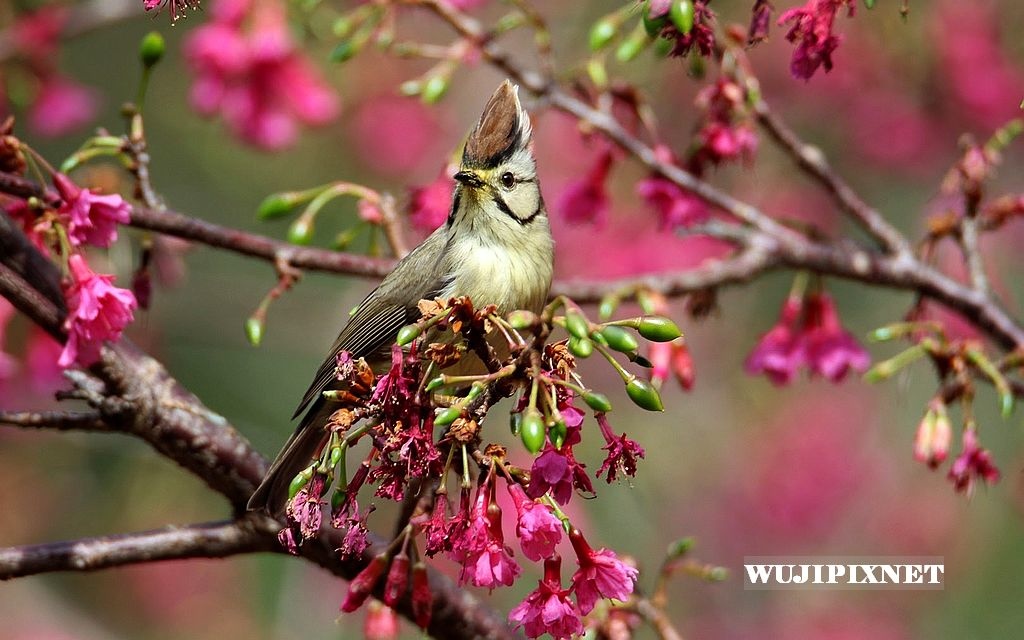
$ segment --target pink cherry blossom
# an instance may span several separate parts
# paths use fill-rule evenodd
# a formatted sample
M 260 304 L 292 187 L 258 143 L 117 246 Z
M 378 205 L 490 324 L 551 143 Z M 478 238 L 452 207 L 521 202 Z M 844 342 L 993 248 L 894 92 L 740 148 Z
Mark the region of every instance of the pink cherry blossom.
M 593 550 L 578 529 L 573 529 L 568 536 L 576 552 L 579 567 L 572 577 L 572 581 L 580 611 L 585 615 L 591 612 L 600 598 L 606 598 L 624 601 L 632 594 L 638 575 L 638 570 L 622 562 L 613 551 L 605 549 Z
M 99 359 L 102 345 L 105 340 L 116 340 L 128 324 L 134 319 L 133 312 L 137 305 L 135 298 L 131 291 L 113 286 L 114 276 L 94 273 L 81 255 L 76 254 L 68 258 L 72 281 L 65 291 L 69 314 L 63 325 L 69 336 L 57 363 L 66 368 L 77 362 L 80 366 L 89 366 Z
M 185 44 L 186 59 L 196 75 L 191 92 L 192 106 L 203 115 L 221 114 L 230 130 L 242 139 L 264 149 L 275 150 L 290 145 L 298 135 L 298 124 L 321 125 L 335 119 L 339 109 L 339 101 L 292 39 L 285 18 L 283 6 L 276 2 L 253 3 L 249 0 L 236 0 L 215 5 L 214 20 L 193 32 Z
M 507 488 L 513 499 L 518 514 L 516 532 L 525 556 L 531 560 L 536 561 L 551 557 L 555 552 L 556 545 L 560 542 L 563 530 L 561 521 L 553 514 L 551 509 L 546 505 L 538 503 L 530 499 L 518 484 L 510 483 Z
M 821 375 L 833 382 L 840 382 L 850 370 L 863 371 L 870 365 L 870 356 L 851 334 L 842 328 L 834 302 L 826 292 L 808 294 L 806 301 L 806 312 L 804 328 L 806 347 L 806 359 L 812 373 Z
M 832 55 L 842 39 L 833 33 L 833 25 L 836 14 L 843 6 L 848 6 L 849 14 L 853 14 L 855 5 L 853 0 L 808 0 L 804 6 L 790 9 L 782 13 L 777 21 L 780 26 L 793 22 L 792 26 L 786 36 L 786 40 L 796 44 L 790 67 L 791 74 L 798 79 L 809 80 L 820 66 L 827 72 L 833 68 Z
M 68 235 L 71 244 L 77 246 L 88 244 L 100 247 L 108 247 L 117 239 L 117 224 L 128 224 L 132 207 L 117 194 L 99 195 L 88 189 L 82 189 L 76 185 L 64 174 L 58 173 L 52 178 L 63 201 L 58 211 L 59 215 L 66 216 Z
M 686 191 L 662 176 L 654 175 L 639 181 L 636 186 L 636 193 L 658 213 L 660 229 L 666 231 L 679 227 L 688 227 L 705 222 L 710 219 L 711 213 L 709 205 L 703 200 L 691 192 Z
M 589 223 L 601 226 L 606 218 L 609 204 L 606 186 L 606 181 L 614 159 L 613 153 L 608 149 L 600 153 L 592 167 L 585 175 L 566 186 L 557 201 L 556 209 L 567 221 L 578 224 Z
M 455 171 L 454 167 L 446 166 L 434 181 L 426 185 L 410 190 L 409 199 L 409 214 L 412 224 L 422 231 L 431 232 L 445 222 L 450 212 L 455 182 L 451 177 Z
M 602 449 L 608 452 L 606 457 L 596 474 L 597 478 L 606 473 L 606 481 L 610 483 L 616 480 L 619 472 L 635 478 L 637 461 L 645 457 L 645 451 L 638 443 L 628 438 L 624 432 L 620 437 L 614 433 L 605 413 L 597 413 L 596 418 L 606 443 Z
M 764 373 L 777 385 L 783 385 L 789 383 L 806 360 L 805 346 L 802 339 L 801 330 L 798 324 L 803 310 L 803 298 L 791 295 L 783 305 L 778 323 L 762 336 L 745 362 L 747 372 L 754 375 Z
M 3 347 L 5 342 L 5 336 L 8 324 L 15 314 L 15 310 L 12 304 L 4 298 L 0 297 L 0 382 L 11 377 L 17 369 L 17 362 L 13 356 L 3 351 Z
M 396 640 L 399 636 L 399 623 L 397 615 L 393 609 L 377 601 L 371 601 L 367 608 L 363 626 L 364 640 Z
M 452 542 L 453 548 L 450 555 L 463 566 L 458 580 L 463 584 L 470 582 L 474 585 L 491 589 L 500 585 L 511 586 L 522 570 L 512 557 L 512 552 L 504 542 L 501 524 L 501 510 L 495 502 L 485 499 L 490 489 L 483 486 L 473 508 L 468 525 L 460 537 Z
M 561 588 L 560 558 L 556 555 L 545 561 L 544 578 L 540 581 L 537 588 L 509 613 L 508 619 L 515 624 L 513 628 L 523 627 L 527 638 L 537 638 L 546 633 L 551 635 L 555 640 L 563 640 L 581 634 L 583 630 L 579 611 L 569 598 L 570 590 Z
M 153 11 L 160 12 L 166 7 L 169 11 L 172 23 L 187 16 L 185 12 L 189 10 L 197 11 L 200 7 L 200 0 L 143 0 L 143 6 L 147 12 Z
M 969 428 L 964 431 L 962 438 L 962 451 L 954 461 L 948 473 L 948 478 L 953 484 L 956 491 L 964 493 L 969 496 L 973 494 L 976 480 L 980 479 L 987 484 L 993 484 L 999 481 L 1001 473 L 994 463 L 988 450 L 980 448 L 975 428 Z
M 73 132 L 88 124 L 95 118 L 99 102 L 98 96 L 94 90 L 66 77 L 53 73 L 41 79 L 39 90 L 29 110 L 28 119 L 29 126 L 40 135 L 48 137 L 56 137 Z

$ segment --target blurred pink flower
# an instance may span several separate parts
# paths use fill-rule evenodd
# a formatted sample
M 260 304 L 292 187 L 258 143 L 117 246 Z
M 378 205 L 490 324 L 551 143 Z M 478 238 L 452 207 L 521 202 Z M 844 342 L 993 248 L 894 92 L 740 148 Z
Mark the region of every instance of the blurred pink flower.
M 17 369 L 17 363 L 14 357 L 3 350 L 6 339 L 6 332 L 8 324 L 15 314 L 15 310 L 12 304 L 4 298 L 0 297 L 0 382 L 7 379 L 11 378 Z
M 948 457 L 952 436 L 952 427 L 944 404 L 941 399 L 935 398 L 930 402 L 925 415 L 918 427 L 915 437 L 913 451 L 915 460 L 926 464 L 932 469 L 936 468 Z
M 406 174 L 417 169 L 425 158 L 431 157 L 440 150 L 435 149 L 433 143 L 438 138 L 439 128 L 436 112 L 418 101 L 387 95 L 372 97 L 362 102 L 352 117 L 351 131 L 361 159 L 377 171 L 394 175 Z
M 747 35 L 747 45 L 749 46 L 760 43 L 768 38 L 771 20 L 771 15 L 774 8 L 769 0 L 756 0 L 751 11 L 751 20 Z
M 481 6 L 486 3 L 487 0 L 442 0 L 443 3 L 460 10 L 466 10 L 475 8 Z
M 421 230 L 431 232 L 445 222 L 450 212 L 455 183 L 451 176 L 456 170 L 450 166 L 446 166 L 435 180 L 429 184 L 411 189 L 409 199 L 409 213 L 410 219 L 414 226 Z
M 46 332 L 34 325 L 30 330 L 26 350 L 25 359 L 32 387 L 37 393 L 49 393 L 58 388 L 63 380 L 62 369 L 58 362 L 63 350 L 62 345 Z
M 556 209 L 568 222 L 577 224 L 592 223 L 599 227 L 603 225 L 607 215 L 608 205 L 608 195 L 605 183 L 614 159 L 612 151 L 606 150 L 600 153 L 595 162 L 585 176 L 572 182 L 565 187 L 557 201 Z
M 58 362 L 61 367 L 68 367 L 77 362 L 81 366 L 89 366 L 98 360 L 103 342 L 119 338 L 123 330 L 134 318 L 133 311 L 137 304 L 134 296 L 130 291 L 112 286 L 114 276 L 98 274 L 92 271 L 81 255 L 76 254 L 68 258 L 72 281 L 65 291 L 68 307 L 68 315 L 64 325 L 68 338 Z
M 186 59 L 196 75 L 191 91 L 192 106 L 203 115 L 221 113 L 231 131 L 242 139 L 264 149 L 275 150 L 290 145 L 297 137 L 297 122 L 312 125 L 322 125 L 334 119 L 339 111 L 339 100 L 292 40 L 282 5 L 277 2 L 252 3 L 248 0 L 233 0 L 215 5 L 214 20 L 193 32 L 185 43 Z
M 865 371 L 870 363 L 870 356 L 854 337 L 841 326 L 836 306 L 830 295 L 824 292 L 807 295 L 804 326 L 803 330 L 806 347 L 805 353 L 808 365 L 812 373 L 821 375 L 833 382 L 841 382 L 850 370 Z
M 639 181 L 636 186 L 636 193 L 659 214 L 659 228 L 665 232 L 678 227 L 687 227 L 705 222 L 710 219 L 711 213 L 709 205 L 703 200 L 691 192 L 686 191 L 662 176 L 654 175 Z
M 765 373 L 775 385 L 784 385 L 791 381 L 800 367 L 806 362 L 805 348 L 798 324 L 803 310 L 803 298 L 795 296 L 789 296 L 784 303 L 777 324 L 763 335 L 745 362 L 746 371 L 753 375 Z
M 569 538 L 575 550 L 579 567 L 572 577 L 572 581 L 580 611 L 585 615 L 591 612 L 600 598 L 624 601 L 631 595 L 638 577 L 638 570 L 622 562 L 613 551 L 603 548 L 596 551 L 591 548 L 579 530 L 574 528 L 569 534 Z
M 45 66 L 57 54 L 59 45 L 59 37 L 67 18 L 68 8 L 64 6 L 54 5 L 45 5 L 32 12 L 19 15 L 11 27 L 10 34 L 14 45 L 22 56 L 39 61 Z
M 975 428 L 968 428 L 963 431 L 961 453 L 954 461 L 948 473 L 948 478 L 953 484 L 956 491 L 964 493 L 968 496 L 972 495 L 975 487 L 975 481 L 980 478 L 987 484 L 993 484 L 999 481 L 1001 474 L 999 470 L 995 465 L 988 450 L 980 448 Z
M 747 159 L 752 158 L 758 146 L 758 139 L 752 128 L 746 124 L 732 125 L 717 121 L 713 121 L 705 124 L 698 133 L 698 139 L 709 160 L 715 163 L 742 158 Z
M 930 14 L 934 17 L 932 42 L 937 54 L 936 68 L 942 71 L 935 78 L 942 85 L 962 116 L 979 125 L 989 128 L 1000 126 L 1007 120 L 1019 115 L 1019 107 L 1024 91 L 1024 72 L 1001 46 L 1000 31 L 1010 26 L 1001 21 L 997 2 L 983 1 L 966 3 L 952 0 L 939 3 Z M 1008 29 L 1007 35 L 1014 34 Z
M 28 116 L 29 126 L 40 135 L 48 137 L 55 137 L 70 133 L 86 125 L 95 118 L 99 100 L 94 90 L 56 73 L 52 73 L 42 78 L 39 90 L 30 108 Z
M 375 600 L 369 603 L 364 621 L 363 632 L 365 640 L 396 640 L 399 635 L 399 623 L 397 615 L 393 609 Z
M 108 247 L 117 239 L 117 224 L 128 224 L 132 207 L 117 194 L 99 195 L 88 189 L 80 188 L 61 172 L 53 175 L 53 181 L 63 201 L 57 213 L 67 218 L 68 237 L 72 245 L 90 244 L 99 247 Z
M 570 599 L 570 590 L 561 588 L 560 558 L 556 555 L 545 561 L 544 576 L 536 589 L 528 594 L 526 598 L 509 613 L 508 619 L 515 623 L 513 629 L 523 626 L 527 638 L 537 638 L 546 633 L 551 635 L 554 640 L 566 640 L 583 632 L 579 611 Z
M 809 80 L 822 65 L 827 73 L 832 69 L 832 54 L 839 44 L 841 37 L 833 34 L 833 25 L 836 14 L 843 6 L 847 6 L 849 15 L 853 15 L 855 8 L 854 0 L 808 0 L 804 6 L 787 10 L 780 15 L 777 24 L 781 26 L 790 22 L 794 23 L 785 38 L 796 46 L 791 62 L 790 71 L 795 78 Z

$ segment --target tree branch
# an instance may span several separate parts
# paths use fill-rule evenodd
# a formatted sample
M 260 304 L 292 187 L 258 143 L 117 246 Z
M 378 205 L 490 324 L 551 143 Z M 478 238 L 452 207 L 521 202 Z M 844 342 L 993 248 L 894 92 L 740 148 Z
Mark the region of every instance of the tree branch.
M 13 547 L 0 549 L 0 580 L 58 571 L 92 571 L 131 564 L 187 558 L 221 558 L 239 554 L 273 550 L 276 541 L 244 522 L 225 521 L 187 526 L 172 526 L 146 532 L 96 537 L 70 541 Z
M 44 411 L 40 412 L 22 411 L 0 411 L 0 425 L 5 425 L 35 429 L 49 429 L 61 431 L 69 431 L 73 430 L 82 431 L 107 432 L 112 431 L 111 427 L 105 422 L 99 412 L 93 411 Z

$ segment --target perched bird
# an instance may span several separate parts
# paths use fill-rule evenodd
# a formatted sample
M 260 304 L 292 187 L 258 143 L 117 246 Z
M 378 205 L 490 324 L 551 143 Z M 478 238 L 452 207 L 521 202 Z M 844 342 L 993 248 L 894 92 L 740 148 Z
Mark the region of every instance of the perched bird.
M 494 303 L 502 313 L 522 308 L 538 312 L 546 302 L 552 277 L 553 240 L 530 146 L 532 130 L 528 115 L 519 102 L 517 88 L 506 79 L 490 98 L 479 121 L 466 142 L 447 221 L 397 264 L 394 270 L 365 298 L 339 334 L 292 418 L 306 412 L 301 422 L 274 461 L 265 479 L 251 497 L 247 507 L 276 514 L 284 507 L 292 479 L 305 468 L 329 436 L 324 426 L 335 409 L 323 396 L 324 391 L 340 388 L 335 375 L 336 355 L 345 350 L 354 358 L 364 357 L 375 369 L 385 368 L 390 361 L 389 349 L 401 327 L 420 318 L 419 300 L 468 296 L 478 308 Z

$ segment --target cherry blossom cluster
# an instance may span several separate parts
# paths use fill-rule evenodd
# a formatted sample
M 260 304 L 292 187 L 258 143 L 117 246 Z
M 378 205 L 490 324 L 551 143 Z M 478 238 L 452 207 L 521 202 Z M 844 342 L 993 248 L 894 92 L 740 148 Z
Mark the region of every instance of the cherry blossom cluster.
M 129 222 L 131 207 L 119 194 L 101 194 L 94 190 L 79 187 L 65 174 L 49 169 L 45 162 L 13 135 L 13 120 L 7 120 L 0 132 L 0 167 L 16 175 L 23 175 L 30 164 L 38 170 L 40 165 L 50 173 L 55 192 L 51 198 L 23 198 L 0 193 L 0 207 L 19 224 L 26 235 L 44 254 L 54 256 L 62 266 L 66 276 L 64 283 L 68 312 L 64 327 L 68 337 L 57 363 L 62 367 L 90 365 L 98 361 L 103 341 L 117 339 L 134 317 L 137 301 L 132 291 L 114 286 L 114 276 L 94 272 L 87 263 L 84 251 L 87 246 L 107 248 L 117 239 L 119 226 Z
M 185 43 L 185 57 L 195 76 L 190 93 L 192 106 L 201 114 L 207 116 L 221 115 L 231 132 L 243 140 L 264 149 L 274 150 L 289 146 L 298 136 L 298 124 L 323 125 L 333 120 L 339 112 L 340 102 L 293 38 L 287 19 L 285 4 L 276 0 L 218 0 L 211 10 L 211 21 L 192 32 Z
M 367 519 L 374 508 L 358 498 L 364 487 L 379 498 L 402 502 L 412 490 L 419 497 L 405 527 L 351 583 L 341 610 L 354 612 L 383 584 L 383 603 L 393 607 L 409 592 L 416 622 L 425 628 L 429 621 L 431 599 L 424 560 L 441 554 L 459 565 L 459 583 L 490 589 L 512 585 L 523 573 L 515 552 L 505 539 L 502 508 L 512 508 L 519 550 L 527 560 L 544 563 L 543 576 L 537 588 L 508 616 L 534 638 L 546 632 L 563 639 L 582 631 L 583 620 L 601 599 L 628 600 L 638 572 L 609 549 L 594 549 L 560 509 L 577 493 L 595 493 L 586 464 L 577 459 L 573 449 L 582 441 L 586 414 L 579 401 L 592 410 L 607 455 L 595 474 L 611 482 L 624 475 L 634 476 L 645 451 L 635 441 L 613 430 L 606 415 L 612 408 L 606 396 L 584 387 L 576 369 L 577 358 L 600 352 L 621 375 L 629 397 L 640 406 L 655 411 L 662 406 L 656 390 L 615 360 L 614 350 L 643 365 L 650 364 L 639 353 L 640 344 L 632 331 L 647 339 L 670 344 L 680 333 L 669 320 L 655 315 L 598 323 L 591 322 L 570 301 L 558 299 L 538 315 L 520 310 L 502 318 L 493 306 L 477 310 L 467 298 L 421 302 L 422 319 L 398 332 L 389 371 L 376 376 L 365 361 L 340 353 L 335 372 L 342 390 L 325 392 L 324 397 L 338 407 L 329 420 L 330 436 L 310 464 L 293 482 L 280 542 L 294 553 L 326 524 L 346 532 L 339 552 L 346 558 L 367 550 Z M 501 398 L 518 394 L 511 422 L 532 462 L 529 468 L 517 466 L 504 446 L 484 443 L 482 425 L 490 407 Z M 567 538 L 579 567 L 563 587 L 559 546 Z M 465 359 L 479 359 L 490 372 L 478 375 L 450 375 L 443 372 Z M 351 478 L 347 475 L 346 460 L 360 441 L 369 447 Z M 501 358 L 486 336 L 497 333 L 506 343 L 508 357 Z M 549 334 L 556 327 L 564 328 L 569 338 L 552 341 Z M 450 484 L 457 488 L 458 499 L 449 499 Z M 554 315 L 565 304 L 565 315 Z

